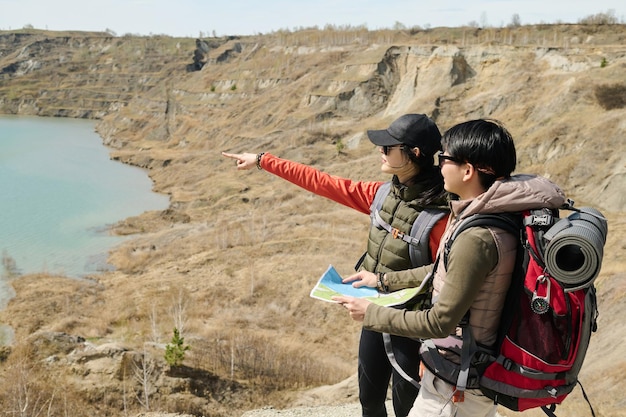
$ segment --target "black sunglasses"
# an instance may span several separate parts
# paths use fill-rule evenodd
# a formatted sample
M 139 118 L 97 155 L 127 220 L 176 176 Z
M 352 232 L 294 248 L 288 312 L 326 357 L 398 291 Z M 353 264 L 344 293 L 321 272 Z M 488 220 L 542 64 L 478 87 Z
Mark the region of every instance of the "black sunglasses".
M 388 155 L 391 149 L 398 147 L 402 147 L 405 145 L 383 145 L 382 148 L 384 155 Z
M 436 154 L 435 155 L 437 159 L 435 166 L 436 165 L 441 166 L 442 159 L 443 160 L 447 160 L 457 164 L 463 164 L 461 163 L 465 162 L 455 157 L 449 155 L 445 155 L 444 152 L 441 151 Z

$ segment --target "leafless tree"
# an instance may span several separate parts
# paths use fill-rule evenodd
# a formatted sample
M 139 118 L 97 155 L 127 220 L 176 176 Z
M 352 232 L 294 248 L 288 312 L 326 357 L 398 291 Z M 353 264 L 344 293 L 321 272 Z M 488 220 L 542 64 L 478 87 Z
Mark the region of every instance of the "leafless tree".
M 174 322 L 174 327 L 177 328 L 180 334 L 183 336 L 187 321 L 187 311 L 189 300 L 183 289 L 180 289 L 175 299 L 173 304 L 170 308 L 169 312 Z
M 159 342 L 160 338 L 160 333 L 158 329 L 158 325 L 156 306 L 152 304 L 151 309 L 149 315 L 150 324 L 151 328 L 151 336 L 152 342 L 156 342 L 155 343 Z
M 140 360 L 133 363 L 134 369 L 134 377 L 141 387 L 141 391 L 136 395 L 139 402 L 148 412 L 150 409 L 150 396 L 154 390 L 154 383 L 155 363 L 149 356 L 144 345 L 144 350 Z

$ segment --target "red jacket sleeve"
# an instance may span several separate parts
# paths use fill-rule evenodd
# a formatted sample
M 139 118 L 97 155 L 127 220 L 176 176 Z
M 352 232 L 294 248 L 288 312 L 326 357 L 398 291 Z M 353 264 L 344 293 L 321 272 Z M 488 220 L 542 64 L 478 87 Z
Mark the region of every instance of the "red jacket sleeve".
M 261 168 L 317 195 L 322 196 L 366 214 L 370 215 L 370 207 L 376 192 L 383 182 L 368 182 L 356 181 L 331 175 L 310 166 L 279 158 L 266 152 L 261 159 Z

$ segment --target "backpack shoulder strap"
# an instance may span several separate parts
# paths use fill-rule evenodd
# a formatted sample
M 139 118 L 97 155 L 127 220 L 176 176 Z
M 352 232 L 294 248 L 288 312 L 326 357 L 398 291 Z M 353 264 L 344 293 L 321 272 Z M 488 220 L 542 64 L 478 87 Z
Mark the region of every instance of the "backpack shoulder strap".
M 431 263 L 430 248 L 430 233 L 437 222 L 443 218 L 447 214 L 446 210 L 434 208 L 425 208 L 420 213 L 414 222 L 411 229 L 410 234 L 413 239 L 409 247 L 409 253 L 412 265 L 415 267 Z
M 378 225 L 378 220 L 376 219 L 376 215 L 382 206 L 385 199 L 389 193 L 391 188 L 391 183 L 392 182 L 388 181 L 380 185 L 375 194 L 374 198 L 370 206 L 370 216 L 371 224 L 375 226 Z M 368 252 L 364 252 L 363 254 L 356 263 L 354 267 L 355 271 L 359 270 Z
M 370 207 L 370 216 L 373 216 L 375 212 L 379 210 L 382 206 L 383 202 L 389 193 L 391 188 L 391 182 L 387 181 L 380 186 L 376 192 L 374 199 Z
M 460 223 L 447 241 L 444 248 L 443 257 L 444 266 L 447 266 L 448 258 L 453 242 L 460 233 L 471 227 L 484 227 L 488 226 L 500 228 L 518 237 L 519 237 L 522 230 L 521 216 L 515 213 L 498 213 L 496 214 L 475 214 L 464 219 Z

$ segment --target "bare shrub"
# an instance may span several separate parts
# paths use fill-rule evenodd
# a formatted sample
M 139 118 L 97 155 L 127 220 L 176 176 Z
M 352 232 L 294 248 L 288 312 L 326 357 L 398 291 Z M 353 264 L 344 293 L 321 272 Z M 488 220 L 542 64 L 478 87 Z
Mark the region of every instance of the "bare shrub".
M 606 110 L 618 109 L 626 107 L 626 85 L 622 84 L 614 84 L 610 85 L 602 85 L 595 87 L 595 96 L 599 104 Z
M 3 367 L 0 376 L 0 403 L 2 407 L 3 414 L 22 417 L 74 415 L 82 415 L 85 411 L 85 405 L 69 384 L 65 384 L 63 379 L 57 375 L 53 375 L 36 359 L 27 345 L 20 345 L 15 347 Z
M 345 377 L 334 367 L 326 365 L 318 358 L 298 349 L 282 345 L 280 341 L 266 336 L 252 335 L 248 333 L 242 333 L 224 337 L 217 337 L 205 340 L 205 344 L 194 342 L 194 354 L 206 361 L 203 367 L 219 375 L 230 374 L 231 379 L 243 379 L 257 382 L 261 386 L 268 390 L 278 390 L 286 388 L 318 386 L 335 382 L 340 379 Z
M 179 288 L 178 293 L 172 302 L 168 312 L 173 321 L 174 328 L 178 330 L 181 335 L 185 333 L 188 317 L 187 311 L 189 306 L 190 300 L 189 294 L 182 288 Z
M 155 304 L 152 304 L 151 307 L 148 318 L 150 323 L 150 331 L 151 336 L 150 340 L 154 343 L 160 342 L 160 333 L 158 325 L 158 313 Z
M 592 25 L 604 25 L 615 24 L 620 23 L 618 19 L 615 15 L 615 10 L 611 9 L 604 13 L 599 13 L 585 17 L 579 20 L 579 23 L 583 24 Z
M 19 275 L 19 270 L 16 263 L 15 259 L 11 257 L 5 249 L 2 253 L 2 265 L 3 267 L 2 278 L 10 279 L 15 277 Z
M 507 27 L 512 28 L 517 28 L 521 26 L 521 19 L 518 13 L 514 13 L 511 18 L 511 22 L 507 25 Z
M 144 350 L 138 361 L 133 362 L 133 376 L 136 383 L 140 388 L 138 392 L 136 392 L 136 397 L 139 403 L 147 410 L 151 410 L 151 396 L 156 391 L 155 382 L 155 374 L 156 366 L 154 361 L 147 352 L 144 345 Z

